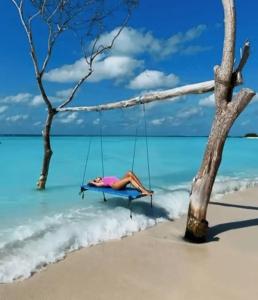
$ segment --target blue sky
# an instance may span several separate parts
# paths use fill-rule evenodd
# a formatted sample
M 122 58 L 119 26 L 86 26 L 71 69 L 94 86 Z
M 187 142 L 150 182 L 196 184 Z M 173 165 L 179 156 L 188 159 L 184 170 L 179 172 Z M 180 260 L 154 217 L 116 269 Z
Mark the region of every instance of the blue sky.
M 224 32 L 222 4 L 219 0 L 176 1 L 172 0 L 141 0 L 128 25 L 117 40 L 113 49 L 96 61 L 93 75 L 80 91 L 71 105 L 90 105 L 117 101 L 146 93 L 150 91 L 166 89 L 187 84 L 213 79 L 213 66 L 220 63 Z M 1 37 L 0 58 L 0 119 L 1 123 L 0 134 L 41 134 L 46 116 L 46 112 L 36 84 L 32 63 L 29 55 L 26 37 L 18 18 L 17 12 L 10 0 L 0 2 L 1 21 L 0 32 Z M 146 112 L 149 134 L 158 135 L 208 135 L 214 112 L 214 99 L 212 93 L 203 95 L 183 97 L 174 102 L 168 100 L 161 103 L 153 103 L 146 106 Z M 68 34 L 59 41 L 55 50 L 44 81 L 51 99 L 56 106 L 70 90 L 85 70 L 85 67 L 77 40 Z M 258 20 L 257 16 L 258 6 L 257 1 L 249 0 L 244 1 L 238 0 L 236 4 L 237 10 L 237 36 L 236 59 L 239 60 L 239 50 L 247 38 L 251 43 L 251 55 L 244 71 L 244 85 L 258 91 Z M 57 134 L 97 134 L 99 130 L 99 113 L 62 113 L 55 119 L 52 133 Z M 134 134 L 136 126 L 143 130 L 141 119 L 142 113 L 141 107 L 135 107 L 130 109 L 105 112 L 102 114 L 104 134 Z M 258 132 L 258 98 L 257 95 L 244 113 L 239 117 L 231 131 L 231 135 L 239 135 L 249 132 Z M 35 29 L 39 56 L 43 55 L 46 43 L 44 32 L 41 26 L 37 25 Z M 109 28 L 102 37 L 102 41 L 108 40 L 117 29 L 110 24 Z

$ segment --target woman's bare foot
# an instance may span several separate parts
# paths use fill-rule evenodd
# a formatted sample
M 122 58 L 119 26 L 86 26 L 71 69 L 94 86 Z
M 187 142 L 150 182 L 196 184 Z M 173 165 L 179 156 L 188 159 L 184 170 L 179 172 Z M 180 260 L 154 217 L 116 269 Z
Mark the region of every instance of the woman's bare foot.
M 145 190 L 147 191 L 143 191 L 142 194 L 142 195 L 151 196 L 154 192 L 150 190 Z

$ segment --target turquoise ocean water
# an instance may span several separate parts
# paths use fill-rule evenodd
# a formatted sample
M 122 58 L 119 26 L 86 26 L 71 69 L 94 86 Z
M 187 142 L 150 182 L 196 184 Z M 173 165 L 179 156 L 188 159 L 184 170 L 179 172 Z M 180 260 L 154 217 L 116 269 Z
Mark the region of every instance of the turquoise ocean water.
M 90 137 L 54 137 L 52 141 L 54 154 L 52 160 L 47 187 L 45 191 L 37 191 L 35 187 L 40 171 L 42 160 L 42 137 L 0 137 L 0 184 L 1 188 L 0 199 L 0 283 L 8 282 L 29 277 L 32 273 L 41 269 L 48 264 L 62 259 L 67 252 L 99 243 L 103 241 L 128 235 L 168 219 L 179 217 L 187 212 L 190 184 L 199 167 L 207 138 L 149 137 L 149 146 L 151 177 L 152 188 L 155 192 L 153 209 L 150 208 L 149 199 L 135 200 L 132 206 L 134 218 L 130 219 L 127 200 L 107 195 L 108 201 L 103 203 L 102 194 L 87 192 L 83 200 L 78 194 L 83 175 L 85 159 Z M 213 198 L 234 190 L 243 189 L 258 183 L 258 139 L 229 138 L 226 144 L 222 163 L 213 192 Z M 127 170 L 131 169 L 134 144 L 134 137 L 103 137 L 105 175 L 111 175 L 122 176 Z M 135 165 L 134 171 L 148 187 L 148 177 L 146 157 L 145 138 L 137 138 Z M 101 176 L 100 139 L 93 136 L 89 162 L 86 175 L 87 180 L 97 176 Z

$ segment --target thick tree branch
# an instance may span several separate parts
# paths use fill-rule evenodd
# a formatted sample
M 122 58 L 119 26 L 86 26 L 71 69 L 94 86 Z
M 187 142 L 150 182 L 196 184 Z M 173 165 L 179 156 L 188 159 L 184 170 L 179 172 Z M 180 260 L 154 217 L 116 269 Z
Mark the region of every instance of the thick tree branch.
M 238 94 L 234 96 L 233 100 L 230 104 L 229 102 L 229 108 L 234 115 L 238 116 L 244 109 L 252 99 L 256 93 L 252 90 L 248 88 L 243 88 Z
M 235 30 L 236 26 L 234 1 L 232 0 L 222 0 L 224 9 L 224 13 L 225 33 L 223 50 L 222 63 L 221 61 L 220 79 L 224 80 L 226 81 L 230 79 L 232 73 L 234 62 L 235 54 L 234 56 L 235 48 Z
M 99 105 L 93 106 L 71 107 L 62 108 L 58 107 L 56 110 L 60 112 L 64 112 L 71 111 L 69 112 L 78 111 L 93 111 L 108 110 L 120 108 L 124 108 L 133 106 L 144 103 L 149 103 L 155 101 L 160 101 L 181 96 L 188 94 L 200 94 L 212 91 L 214 90 L 214 80 L 178 87 L 173 89 L 156 92 L 151 93 L 136 97 L 129 99 L 116 102 Z
M 245 65 L 249 57 L 250 53 L 250 42 L 248 41 L 247 40 L 244 44 L 244 46 L 241 52 L 242 52 L 242 53 L 239 64 L 235 71 L 236 72 L 242 72 L 243 68 Z
M 236 27 L 234 0 L 222 0 L 224 10 L 224 14 L 225 34 L 224 39 L 223 52 L 221 66 L 215 67 L 215 83 L 216 81 L 215 89 L 215 93 L 216 105 L 220 107 L 225 107 L 226 103 L 231 102 L 232 92 L 232 76 L 234 63 L 235 43 L 235 27 Z

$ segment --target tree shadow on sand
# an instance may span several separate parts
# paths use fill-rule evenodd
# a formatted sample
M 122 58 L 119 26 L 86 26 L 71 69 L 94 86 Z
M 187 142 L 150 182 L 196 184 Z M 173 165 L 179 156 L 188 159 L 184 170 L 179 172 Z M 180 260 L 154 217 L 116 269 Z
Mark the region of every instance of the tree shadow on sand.
M 210 204 L 215 205 L 229 207 L 231 207 L 245 209 L 254 210 L 258 210 L 258 207 L 254 206 L 241 205 L 229 203 L 215 202 L 211 201 Z
M 227 231 L 240 229 L 254 226 L 258 226 L 258 218 L 254 218 L 254 219 L 245 220 L 241 221 L 235 221 L 216 225 L 209 228 L 207 239 L 207 242 L 212 242 L 217 241 L 220 239 L 217 235 Z M 258 210 L 258 207 L 234 204 L 215 202 L 210 202 L 210 204 L 214 205 L 218 205 L 228 207 L 232 207 L 236 208 L 254 210 Z

